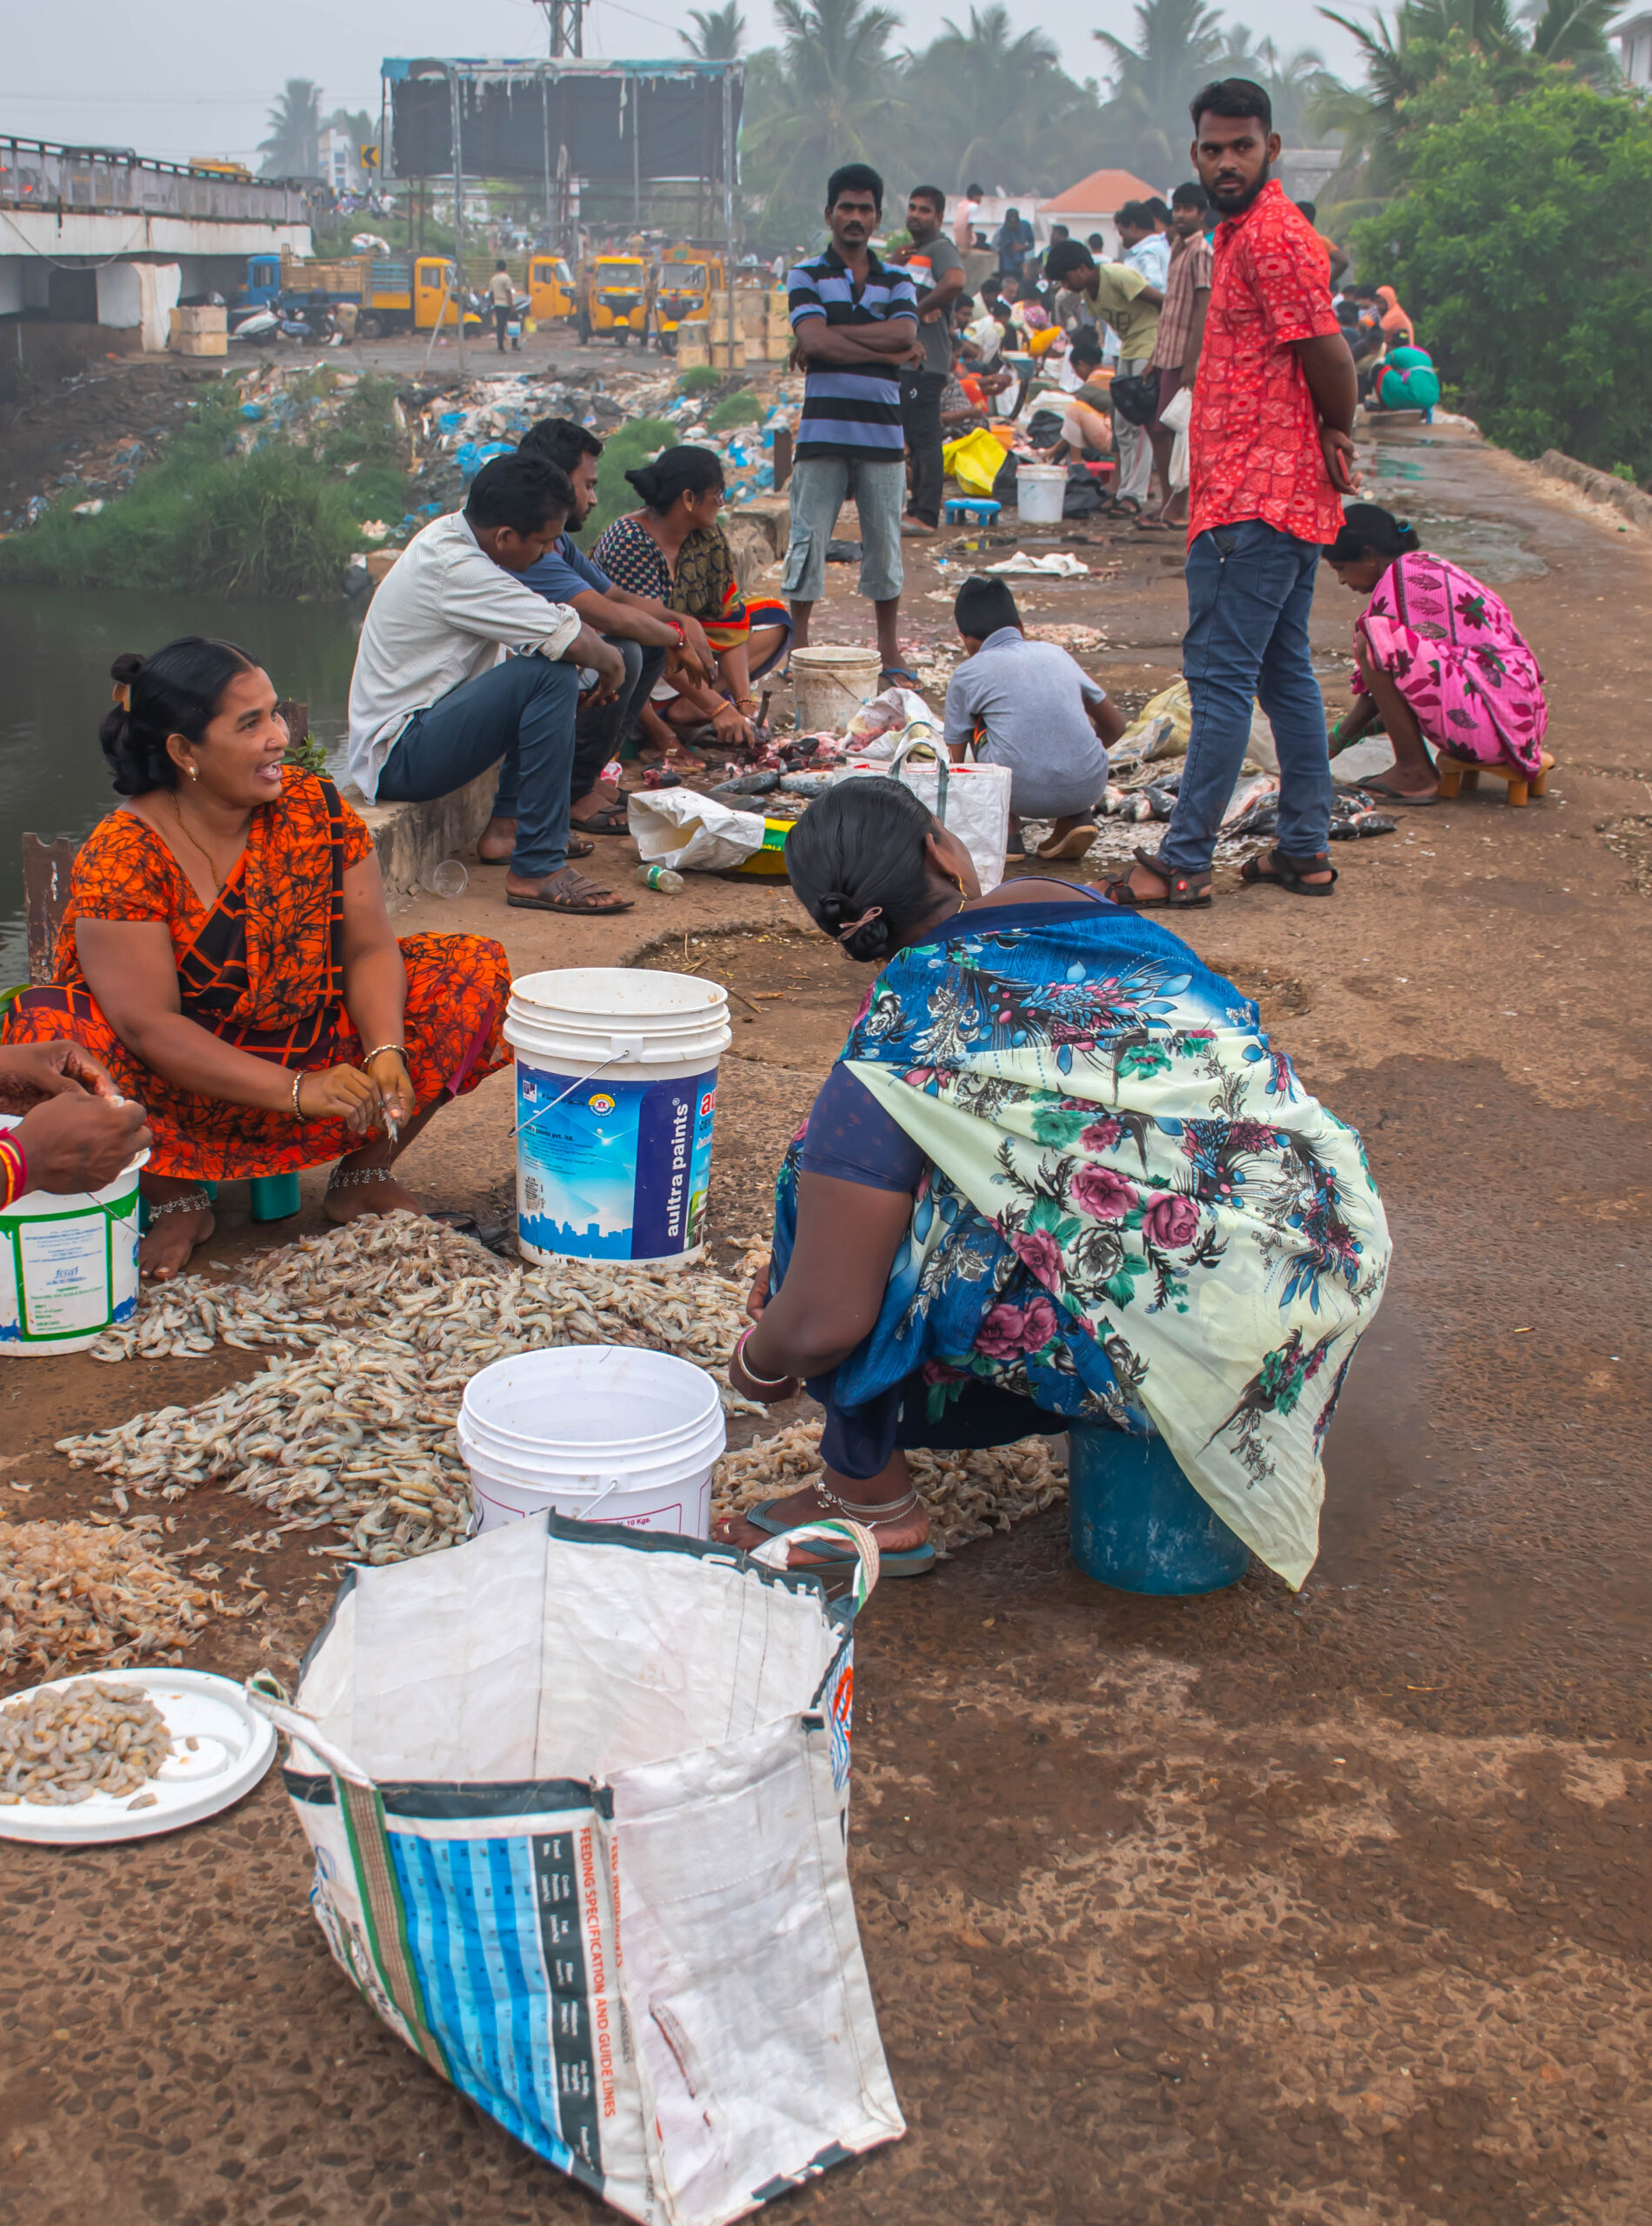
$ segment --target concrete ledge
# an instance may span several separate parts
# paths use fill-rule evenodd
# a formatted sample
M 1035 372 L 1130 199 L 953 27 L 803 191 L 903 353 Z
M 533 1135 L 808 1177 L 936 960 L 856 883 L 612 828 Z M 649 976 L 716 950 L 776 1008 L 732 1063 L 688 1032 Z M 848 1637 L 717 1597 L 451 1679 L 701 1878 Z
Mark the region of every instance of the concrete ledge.
M 1557 450 L 1549 450 L 1538 459 L 1538 469 L 1573 485 L 1594 500 L 1613 505 L 1641 528 L 1652 530 L 1652 498 L 1630 483 L 1575 460 Z
M 345 792 L 373 836 L 386 889 L 393 894 L 410 895 L 422 890 L 430 868 L 473 843 L 490 817 L 497 780 L 496 765 L 463 787 L 443 797 L 422 803 L 367 803 L 353 787 Z

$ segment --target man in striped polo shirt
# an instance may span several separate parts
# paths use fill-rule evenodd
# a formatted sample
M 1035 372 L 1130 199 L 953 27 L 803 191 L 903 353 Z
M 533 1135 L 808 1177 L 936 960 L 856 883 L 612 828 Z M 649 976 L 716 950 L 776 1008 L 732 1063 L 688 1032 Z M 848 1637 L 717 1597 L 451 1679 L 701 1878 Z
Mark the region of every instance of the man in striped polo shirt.
M 899 374 L 903 366 L 922 363 L 916 290 L 908 273 L 884 266 L 869 245 L 882 210 L 883 181 L 876 170 L 857 163 L 838 168 L 829 180 L 825 213 L 832 241 L 823 254 L 791 269 L 789 315 L 806 374 L 804 403 L 789 488 L 791 527 L 783 581 L 794 622 L 794 647 L 808 646 L 811 610 L 824 590 L 827 551 L 842 504 L 852 494 L 862 526 L 860 592 L 874 603 L 883 683 L 916 684 L 903 663 L 897 631 L 903 576 L 900 526 L 906 488 Z

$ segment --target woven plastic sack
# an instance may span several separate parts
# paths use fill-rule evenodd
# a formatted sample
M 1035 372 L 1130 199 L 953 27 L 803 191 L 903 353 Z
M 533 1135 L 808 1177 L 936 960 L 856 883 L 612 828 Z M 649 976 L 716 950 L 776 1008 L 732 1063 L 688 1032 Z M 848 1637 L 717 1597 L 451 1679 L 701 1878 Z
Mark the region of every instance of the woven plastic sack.
M 983 895 L 1003 880 L 1009 823 L 1012 775 L 1009 767 L 974 763 L 951 764 L 937 727 L 927 719 L 903 732 L 892 758 L 884 762 L 849 761 L 843 777 L 879 776 L 897 779 L 914 793 L 970 853 Z
M 310 1904 L 336 1959 L 383 2021 L 428 2063 L 536 2153 L 647 2226 L 722 2226 L 905 2129 L 881 2048 L 845 1863 L 854 1613 L 876 1578 L 876 1543 L 859 1525 L 832 1523 L 803 1531 L 861 1554 L 849 1597 L 829 1605 L 820 1581 L 703 1541 L 544 1516 L 513 1524 L 437 1556 L 352 1572 L 304 1665 L 294 1706 L 254 1686 L 249 1696 L 293 1741 L 284 1782 L 316 1859 Z

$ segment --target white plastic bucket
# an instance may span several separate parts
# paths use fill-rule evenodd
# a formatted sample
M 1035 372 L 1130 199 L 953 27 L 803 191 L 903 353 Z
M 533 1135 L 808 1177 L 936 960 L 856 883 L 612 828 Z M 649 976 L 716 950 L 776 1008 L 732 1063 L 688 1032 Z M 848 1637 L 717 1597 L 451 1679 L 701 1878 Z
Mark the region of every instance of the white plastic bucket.
M 1067 473 L 1063 466 L 1020 465 L 1016 471 L 1016 499 L 1019 516 L 1023 523 L 1059 523 L 1062 516 Z
M 150 1155 L 139 1153 L 107 1186 L 72 1196 L 31 1190 L 0 1211 L 0 1356 L 65 1354 L 86 1348 L 135 1311 L 138 1286 L 139 1200 L 138 1171 Z M 16 1118 L 0 1115 L 0 1130 L 17 1126 Z
M 542 1262 L 567 1257 L 681 1264 L 701 1252 L 712 1143 L 718 1059 L 730 1041 L 725 990 L 696 976 L 640 970 L 587 968 L 546 971 L 513 982 L 503 1033 L 516 1055 L 518 1245 L 525 1256 Z
M 803 734 L 821 730 L 842 734 L 863 703 L 876 694 L 880 664 L 878 654 L 850 646 L 823 645 L 793 650 L 790 660 L 797 733 Z
M 563 1516 L 703 1537 L 709 1536 L 711 1476 L 727 1440 L 719 1388 L 707 1371 L 672 1355 L 623 1346 L 575 1346 L 533 1351 L 494 1363 L 471 1378 L 463 1396 L 456 1431 L 461 1453 L 470 1470 L 476 1530 L 485 1531 L 551 1508 Z

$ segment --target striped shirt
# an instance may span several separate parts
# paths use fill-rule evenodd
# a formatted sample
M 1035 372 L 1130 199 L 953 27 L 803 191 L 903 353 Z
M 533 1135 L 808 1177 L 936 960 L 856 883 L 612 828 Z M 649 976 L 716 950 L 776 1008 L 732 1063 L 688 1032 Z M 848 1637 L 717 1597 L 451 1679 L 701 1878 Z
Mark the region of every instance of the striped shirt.
M 829 456 L 894 461 L 903 457 L 904 447 L 898 368 L 869 360 L 865 365 L 809 364 L 806 372 L 804 404 L 794 453 L 799 459 Z M 883 264 L 869 249 L 867 277 L 858 289 L 841 257 L 829 244 L 822 256 L 794 266 L 789 282 L 789 316 L 795 332 L 810 317 L 824 317 L 829 325 L 865 325 L 906 318 L 916 329 L 916 291 L 906 271 Z

